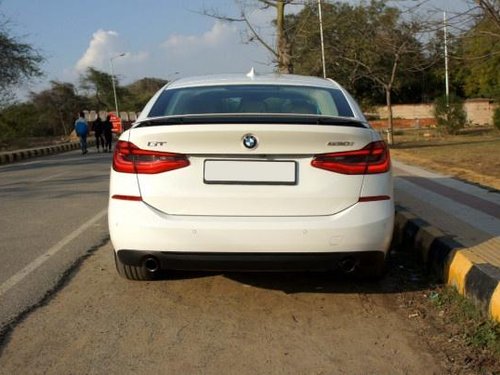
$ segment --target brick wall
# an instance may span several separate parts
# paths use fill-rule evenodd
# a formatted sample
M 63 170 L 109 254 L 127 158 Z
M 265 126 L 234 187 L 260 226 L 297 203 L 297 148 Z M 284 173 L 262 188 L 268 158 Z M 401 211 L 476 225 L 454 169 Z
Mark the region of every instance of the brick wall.
M 424 128 L 434 126 L 436 125 L 436 120 L 433 118 L 424 118 L 406 119 L 402 119 L 398 118 L 393 120 L 394 124 L 394 128 L 399 129 Z M 378 129 L 384 129 L 388 128 L 388 124 L 387 120 L 371 120 L 369 122 L 373 128 Z
M 434 118 L 432 104 L 401 104 L 393 106 L 393 110 L 394 124 L 395 128 L 413 128 L 434 126 L 436 122 Z M 467 114 L 468 121 L 473 125 L 477 125 L 482 126 L 484 125 L 493 126 L 493 113 L 496 105 L 493 101 L 486 99 L 470 99 L 465 101 L 464 108 Z M 387 128 L 387 120 L 388 112 L 386 106 L 381 106 L 376 108 L 375 113 L 380 119 L 369 122 L 376 128 Z M 133 123 L 136 119 L 139 113 L 130 112 L 120 112 L 120 116 L 125 123 Z M 94 109 L 89 111 L 84 111 L 88 121 L 94 121 L 97 113 Z M 105 119 L 107 112 L 103 111 L 99 111 L 100 118 Z
M 97 112 L 97 111 L 93 110 L 84 110 L 85 116 L 87 121 L 91 121 L 91 122 L 95 120 L 98 112 L 102 120 L 104 120 L 106 117 L 108 113 L 116 113 L 113 111 L 109 112 L 105 111 L 101 111 Z M 132 112 L 130 112 L 120 111 L 120 118 L 124 121 L 128 122 L 128 121 L 132 122 L 136 120 L 138 116 L 138 113 Z
M 393 105 L 393 116 L 395 120 L 395 127 L 399 128 L 424 127 L 434 125 L 433 104 L 403 104 L 403 105 Z M 490 99 L 470 99 L 465 101 L 464 106 L 467 115 L 467 119 L 472 125 L 481 126 L 487 125 L 492 127 L 493 123 L 493 113 L 496 105 Z M 376 108 L 376 113 L 382 120 L 370 121 L 373 126 L 379 128 L 387 127 L 387 123 L 386 119 L 388 115 L 387 106 L 381 106 Z
M 465 101 L 464 107 L 467 113 L 467 117 L 473 124 L 482 125 L 493 125 L 493 113 L 495 109 L 495 105 L 492 101 L 479 99 L 473 99 Z

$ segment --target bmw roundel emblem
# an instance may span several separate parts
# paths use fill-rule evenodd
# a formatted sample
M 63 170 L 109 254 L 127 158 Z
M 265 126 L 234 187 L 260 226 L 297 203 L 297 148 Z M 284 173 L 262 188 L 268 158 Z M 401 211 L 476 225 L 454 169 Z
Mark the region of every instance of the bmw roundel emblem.
M 250 134 L 246 134 L 248 135 L 243 136 L 243 144 L 246 148 L 251 149 L 253 149 L 257 147 L 258 142 L 256 137 Z

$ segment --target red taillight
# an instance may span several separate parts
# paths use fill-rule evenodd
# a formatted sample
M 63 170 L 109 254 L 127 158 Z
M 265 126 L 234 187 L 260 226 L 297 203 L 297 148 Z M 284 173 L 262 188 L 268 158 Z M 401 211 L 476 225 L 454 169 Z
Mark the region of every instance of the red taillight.
M 369 144 L 360 150 L 323 154 L 315 156 L 311 163 L 312 166 L 334 172 L 351 175 L 366 174 L 374 174 L 387 172 L 390 168 L 390 160 L 389 151 L 384 141 L 377 141 Z
M 185 167 L 189 165 L 189 161 L 185 155 L 173 153 L 143 150 L 134 145 L 132 142 L 120 141 L 116 145 L 113 157 L 113 169 L 118 172 L 128 173 L 149 174 L 154 174 L 173 170 Z
M 379 196 L 371 196 L 359 197 L 359 198 L 358 202 L 362 203 L 363 202 L 369 202 L 380 201 L 389 200 L 392 198 L 389 196 L 385 195 L 381 195 Z
M 112 199 L 122 200 L 131 201 L 142 201 L 142 197 L 140 196 L 122 195 L 121 195 L 116 194 L 112 196 Z

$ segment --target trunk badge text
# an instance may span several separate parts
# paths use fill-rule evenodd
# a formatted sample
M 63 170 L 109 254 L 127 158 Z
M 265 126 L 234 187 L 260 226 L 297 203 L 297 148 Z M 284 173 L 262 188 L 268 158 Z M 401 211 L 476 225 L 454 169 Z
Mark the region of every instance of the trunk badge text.
M 254 149 L 257 147 L 258 141 L 256 137 L 251 134 L 247 134 L 242 137 L 243 144 L 244 146 L 249 149 Z
M 149 141 L 147 144 L 148 147 L 160 147 L 165 145 L 168 143 L 165 141 Z
M 342 141 L 334 142 L 336 141 L 334 141 L 328 142 L 327 146 L 342 146 L 346 147 L 349 146 L 353 146 L 354 144 L 354 142 L 350 141 Z

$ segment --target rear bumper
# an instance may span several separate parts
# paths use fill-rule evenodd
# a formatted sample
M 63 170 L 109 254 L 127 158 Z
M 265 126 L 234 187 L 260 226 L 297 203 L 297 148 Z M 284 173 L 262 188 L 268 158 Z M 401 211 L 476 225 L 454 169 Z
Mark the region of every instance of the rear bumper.
M 382 264 L 385 260 L 385 253 L 380 251 L 352 252 L 343 252 L 324 254 L 320 253 L 312 254 L 252 253 L 203 253 L 195 252 L 189 253 L 181 252 L 142 251 L 132 250 L 117 250 L 117 256 L 123 264 L 139 267 L 144 266 L 146 260 L 152 257 L 158 262 L 159 268 L 163 270 L 168 269 L 190 271 L 229 271 L 330 271 L 339 270 L 347 273 L 353 271 L 370 271 L 373 266 Z
M 368 252 L 373 251 L 387 253 L 392 236 L 394 221 L 394 208 L 392 200 L 372 202 L 359 203 L 337 214 L 329 216 L 301 217 L 224 217 L 202 216 L 178 216 L 165 214 L 154 209 L 142 202 L 126 201 L 111 199 L 108 213 L 109 227 L 112 244 L 115 250 L 134 250 L 148 252 L 155 252 L 205 254 L 293 254 L 299 255 Z

